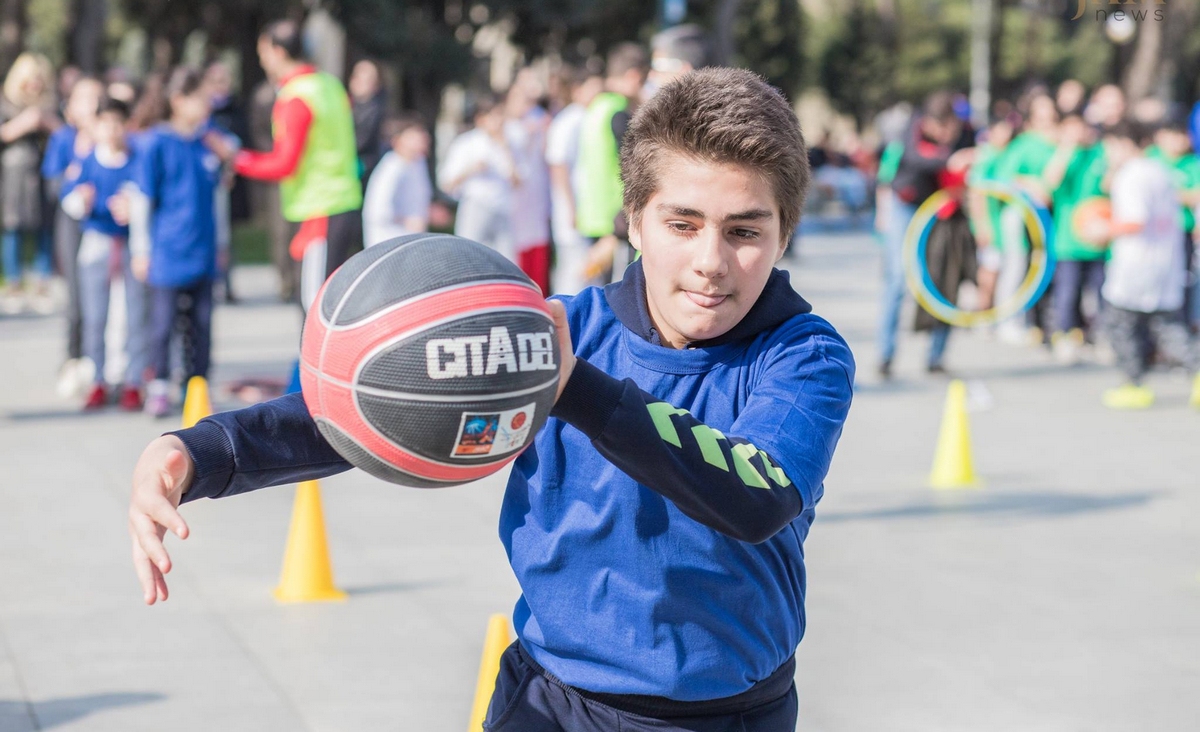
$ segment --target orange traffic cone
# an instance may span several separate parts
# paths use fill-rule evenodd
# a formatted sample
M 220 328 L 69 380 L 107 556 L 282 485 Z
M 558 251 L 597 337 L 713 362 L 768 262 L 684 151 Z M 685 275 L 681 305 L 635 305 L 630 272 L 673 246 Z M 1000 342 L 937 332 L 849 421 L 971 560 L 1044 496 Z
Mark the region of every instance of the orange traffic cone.
M 482 732 L 482 727 L 494 689 L 501 657 L 510 644 L 508 620 L 506 616 L 501 614 L 494 614 L 489 619 L 480 666 L 474 703 L 468 732 Z
M 346 595 L 334 586 L 324 524 L 318 481 L 306 481 L 298 484 L 280 582 L 273 594 L 279 602 L 295 603 L 344 600 Z
M 942 489 L 951 489 L 979 487 L 980 483 L 974 472 L 966 403 L 967 399 L 966 387 L 962 381 L 954 380 L 950 384 L 945 404 L 945 409 L 930 479 L 932 487 Z

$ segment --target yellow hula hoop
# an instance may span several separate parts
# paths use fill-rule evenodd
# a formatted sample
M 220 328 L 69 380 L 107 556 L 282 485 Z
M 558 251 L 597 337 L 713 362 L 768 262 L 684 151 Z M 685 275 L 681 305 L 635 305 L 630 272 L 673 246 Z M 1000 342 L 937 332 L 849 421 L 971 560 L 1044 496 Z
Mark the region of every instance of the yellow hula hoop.
M 920 306 L 936 318 L 952 326 L 977 327 L 1001 321 L 1032 306 L 1043 295 L 1051 280 L 1054 268 L 1049 212 L 1035 203 L 1024 193 L 1015 187 L 994 183 L 972 185 L 972 189 L 1019 208 L 1030 238 L 1030 263 L 1022 283 L 1010 298 L 988 309 L 973 311 L 958 308 L 939 292 L 929 273 L 925 257 L 926 244 L 938 211 L 953 198 L 946 190 L 938 190 L 918 208 L 905 233 L 903 261 L 907 284 Z

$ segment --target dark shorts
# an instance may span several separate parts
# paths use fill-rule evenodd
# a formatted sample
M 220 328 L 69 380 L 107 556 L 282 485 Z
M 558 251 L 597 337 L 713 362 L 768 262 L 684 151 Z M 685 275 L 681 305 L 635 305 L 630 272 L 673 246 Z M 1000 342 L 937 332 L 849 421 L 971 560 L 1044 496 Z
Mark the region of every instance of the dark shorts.
M 494 693 L 482 729 L 500 732 L 707 732 L 792 732 L 796 727 L 798 712 L 797 692 L 793 681 L 794 663 L 790 662 L 748 692 L 727 699 L 702 702 L 678 702 L 650 697 L 593 694 L 567 685 L 538 666 L 516 642 L 502 656 Z

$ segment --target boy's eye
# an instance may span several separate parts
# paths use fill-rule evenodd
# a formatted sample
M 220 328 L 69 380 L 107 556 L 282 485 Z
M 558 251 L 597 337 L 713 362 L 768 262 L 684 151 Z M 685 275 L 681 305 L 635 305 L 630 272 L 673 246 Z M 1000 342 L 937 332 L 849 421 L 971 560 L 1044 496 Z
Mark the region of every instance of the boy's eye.
M 667 226 L 672 230 L 679 233 L 689 233 L 695 231 L 695 227 L 687 222 L 675 221 L 667 222 Z
M 743 229 L 739 228 L 734 230 L 732 232 L 735 237 L 748 240 L 757 238 L 759 235 L 758 231 L 750 229 Z

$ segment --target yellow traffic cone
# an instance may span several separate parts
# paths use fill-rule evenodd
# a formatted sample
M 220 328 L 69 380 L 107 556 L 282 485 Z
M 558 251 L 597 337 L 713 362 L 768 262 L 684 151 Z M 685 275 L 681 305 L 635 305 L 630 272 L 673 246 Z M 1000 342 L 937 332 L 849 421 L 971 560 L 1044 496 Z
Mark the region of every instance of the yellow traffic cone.
M 504 614 L 494 614 L 489 619 L 480 666 L 474 703 L 468 732 L 482 732 L 482 727 L 494 689 L 497 676 L 499 672 L 500 659 L 510 643 L 508 620 Z
M 298 484 L 282 571 L 280 584 L 273 592 L 279 602 L 294 603 L 344 600 L 346 595 L 334 586 L 326 538 L 318 481 L 306 481 Z
M 966 403 L 966 386 L 961 380 L 953 380 L 949 387 L 930 481 L 933 488 L 948 489 L 979 487 L 979 481 L 974 473 Z
M 206 378 L 199 376 L 193 376 L 188 380 L 183 410 L 182 428 L 186 429 L 193 426 L 199 421 L 212 414 L 212 410 Z

